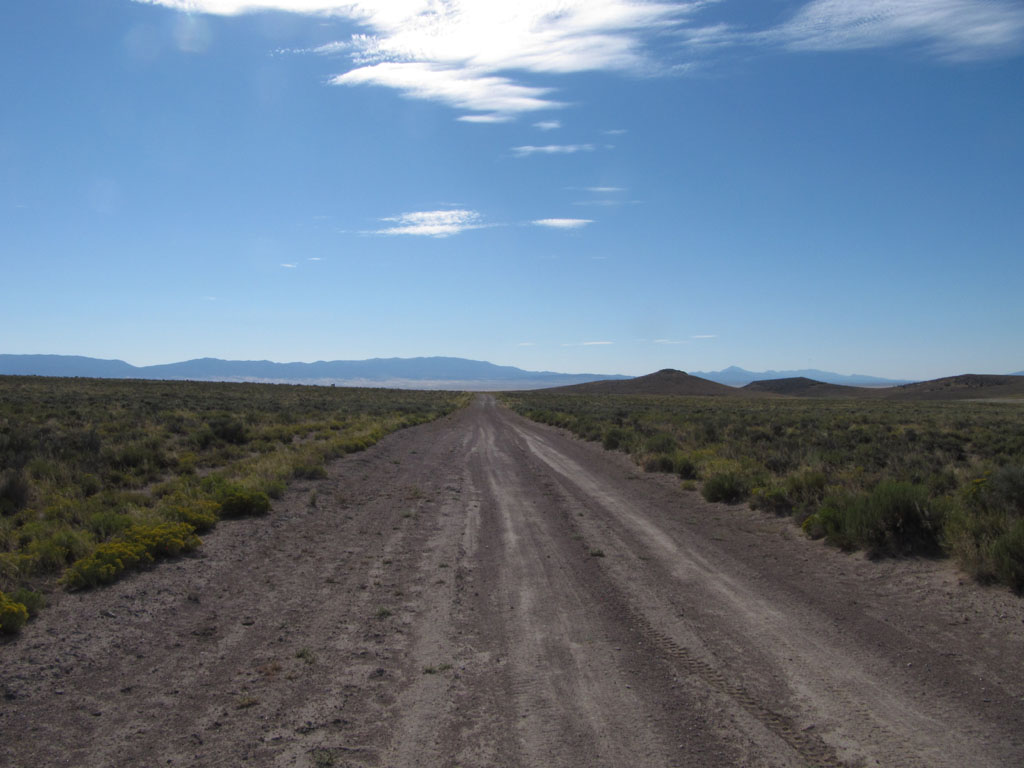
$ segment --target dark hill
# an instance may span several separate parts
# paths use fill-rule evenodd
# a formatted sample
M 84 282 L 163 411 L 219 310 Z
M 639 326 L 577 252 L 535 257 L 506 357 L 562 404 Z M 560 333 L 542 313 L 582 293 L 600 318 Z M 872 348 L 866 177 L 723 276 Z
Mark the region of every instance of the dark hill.
M 752 393 L 767 393 L 792 397 L 815 398 L 869 397 L 879 397 L 884 390 L 866 388 L 826 383 L 805 377 L 791 377 L 789 378 L 763 380 L 752 382 L 743 387 L 742 391 Z
M 886 397 L 894 399 L 924 399 L 929 400 L 982 399 L 1013 397 L 1024 397 L 1024 376 L 1014 375 L 992 375 L 964 374 L 880 390 Z
M 641 394 L 664 395 L 717 396 L 735 396 L 742 394 L 740 390 L 672 369 L 664 369 L 654 373 L 627 380 L 605 380 L 548 389 L 544 391 L 571 394 L 621 394 L 626 395 Z

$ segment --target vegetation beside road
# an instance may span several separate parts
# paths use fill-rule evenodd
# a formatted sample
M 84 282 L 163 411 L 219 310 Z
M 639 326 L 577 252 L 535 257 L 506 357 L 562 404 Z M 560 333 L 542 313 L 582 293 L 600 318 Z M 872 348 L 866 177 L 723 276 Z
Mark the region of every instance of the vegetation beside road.
M 326 477 L 326 461 L 366 448 L 394 430 L 436 419 L 464 404 L 467 396 L 461 393 L 252 384 L 0 377 L 0 632 L 15 632 L 43 603 L 43 593 L 58 583 L 68 588 L 89 587 L 114 580 L 124 571 L 194 549 L 200 542 L 196 534 L 213 528 L 221 518 L 264 514 L 294 479 Z
M 503 402 L 530 419 L 568 429 L 584 439 L 601 442 L 606 449 L 627 452 L 648 471 L 676 473 L 689 489 L 698 489 L 708 501 L 741 502 L 781 515 L 791 515 L 808 535 L 845 549 L 865 549 L 874 555 L 949 554 L 975 579 L 985 583 L 1000 582 L 1024 593 L 1024 408 L 1014 403 L 751 399 L 665 396 L 548 394 L 541 392 L 503 394 Z

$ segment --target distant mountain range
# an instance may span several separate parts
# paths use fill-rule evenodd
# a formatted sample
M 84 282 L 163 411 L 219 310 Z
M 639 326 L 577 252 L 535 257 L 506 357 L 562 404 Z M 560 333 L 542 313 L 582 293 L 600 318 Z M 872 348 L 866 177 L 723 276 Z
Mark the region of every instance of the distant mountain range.
M 537 389 L 569 386 L 597 381 L 612 382 L 632 379 L 644 387 L 649 378 L 601 374 L 566 374 L 547 371 L 529 371 L 514 367 L 455 357 L 380 358 L 364 360 L 279 363 L 268 361 L 236 361 L 213 358 L 203 358 L 162 365 L 134 366 L 123 361 L 61 355 L 22 355 L 0 354 L 0 375 L 38 375 L 42 376 L 252 382 L 485 391 Z M 726 393 L 707 391 L 709 382 L 739 389 L 753 382 L 787 381 L 775 386 L 759 384 L 756 391 L 781 393 L 793 389 L 803 391 L 807 382 L 852 387 L 896 387 L 914 382 L 861 375 L 845 375 L 813 369 L 808 370 L 755 372 L 732 366 L 720 371 L 683 373 L 678 371 L 667 371 L 686 384 L 682 388 L 695 394 Z M 674 391 L 680 384 L 675 380 L 668 386 L 664 375 L 651 380 L 650 386 L 658 391 L 667 386 Z M 815 391 L 818 396 L 830 391 L 819 387 Z M 1022 371 L 1009 376 L 1024 376 Z
M 384 358 L 354 361 L 320 361 L 312 363 L 278 363 L 267 361 L 238 361 L 204 358 L 162 365 L 134 366 L 120 360 L 106 360 L 77 356 L 49 355 L 0 355 L 0 375 L 32 375 L 72 377 L 252 382 L 458 390 L 512 390 L 554 387 L 600 380 L 631 378 L 627 376 L 599 374 L 564 374 L 546 371 L 527 371 L 516 367 L 495 365 L 487 362 L 451 357 Z
M 778 371 L 772 370 L 757 372 L 749 371 L 736 366 L 731 366 L 719 371 L 706 372 L 694 371 L 691 375 L 735 387 L 743 387 L 752 382 L 780 379 L 803 378 L 825 383 L 861 387 L 895 386 L 912 383 L 910 380 L 897 380 L 857 374 L 846 375 L 814 369 Z

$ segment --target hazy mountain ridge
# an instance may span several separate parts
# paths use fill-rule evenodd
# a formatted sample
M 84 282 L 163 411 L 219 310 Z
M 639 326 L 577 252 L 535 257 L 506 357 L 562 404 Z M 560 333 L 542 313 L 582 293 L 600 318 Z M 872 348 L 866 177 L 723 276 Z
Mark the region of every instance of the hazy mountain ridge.
M 32 375 L 73 377 L 252 382 L 435 389 L 519 389 L 561 386 L 599 380 L 627 379 L 631 377 L 602 374 L 565 374 L 547 371 L 527 371 L 516 367 L 454 357 L 387 358 L 352 361 L 330 361 L 279 363 L 268 361 L 236 361 L 213 358 L 202 358 L 174 363 L 148 366 L 134 366 L 120 360 L 104 360 L 79 356 L 49 355 L 16 355 L 0 354 L 0 375 Z
M 783 379 L 809 379 L 823 383 L 861 387 L 895 386 L 914 383 L 910 380 L 898 380 L 859 374 L 848 375 L 814 369 L 788 370 L 781 371 L 771 370 L 760 372 L 750 371 L 734 365 L 719 371 L 704 372 L 698 371 L 691 372 L 692 375 L 736 387 L 743 387 L 755 381 Z

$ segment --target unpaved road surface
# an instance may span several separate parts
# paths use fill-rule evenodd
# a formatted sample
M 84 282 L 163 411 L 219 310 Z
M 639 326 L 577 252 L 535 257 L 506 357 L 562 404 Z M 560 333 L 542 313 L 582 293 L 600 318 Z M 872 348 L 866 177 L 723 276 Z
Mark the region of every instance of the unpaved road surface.
M 1024 611 L 1020 598 L 963 582 L 947 562 L 872 563 L 805 540 L 790 524 L 741 507 L 707 504 L 666 476 L 643 476 L 626 458 L 525 421 L 481 395 L 472 406 L 445 419 L 390 436 L 369 451 L 335 462 L 328 479 L 298 486 L 263 519 L 224 522 L 206 539 L 200 555 L 162 565 L 103 590 L 63 596 L 15 640 L 0 646 L 0 765 L 6 766 L 646 766 L 1024 766 Z

